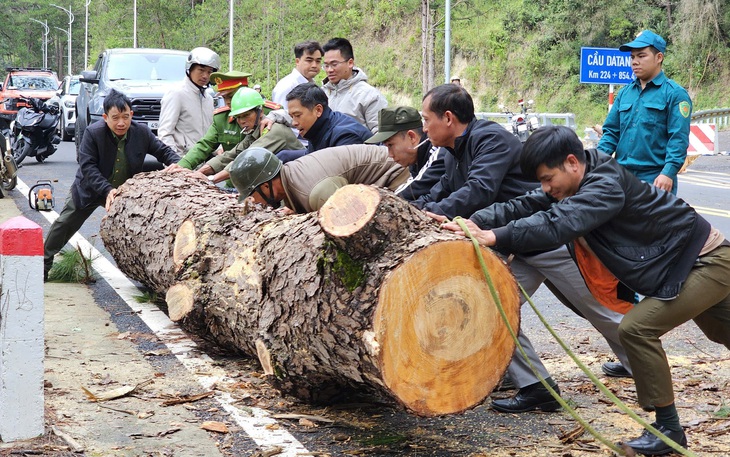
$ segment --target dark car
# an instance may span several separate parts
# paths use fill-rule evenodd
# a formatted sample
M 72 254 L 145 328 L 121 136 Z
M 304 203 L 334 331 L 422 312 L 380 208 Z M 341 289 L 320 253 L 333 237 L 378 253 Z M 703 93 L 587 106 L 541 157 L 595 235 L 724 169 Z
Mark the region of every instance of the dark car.
M 132 102 L 133 120 L 147 124 L 156 133 L 159 120 L 162 97 L 170 88 L 185 78 L 185 64 L 189 53 L 185 51 L 163 49 L 120 48 L 106 50 L 100 54 L 93 70 L 81 72 L 81 89 L 76 100 L 75 142 L 78 149 L 85 129 L 92 122 L 102 120 L 104 97 L 113 89 L 123 92 Z

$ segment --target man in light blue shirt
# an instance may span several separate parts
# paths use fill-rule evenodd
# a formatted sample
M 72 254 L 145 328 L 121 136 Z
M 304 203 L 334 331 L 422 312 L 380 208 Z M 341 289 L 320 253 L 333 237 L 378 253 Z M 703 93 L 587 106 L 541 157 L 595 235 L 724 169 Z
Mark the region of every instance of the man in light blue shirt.
M 650 30 L 644 30 L 632 41 L 623 45 L 619 49 L 624 52 L 631 52 L 632 69 L 637 79 L 620 91 L 603 127 L 603 135 L 597 147 L 602 152 L 615 155 L 616 160 L 638 178 L 659 188 L 677 194 L 677 174 L 685 162 L 689 141 L 690 119 L 692 103 L 686 90 L 674 81 L 666 77 L 662 69 L 666 40 Z

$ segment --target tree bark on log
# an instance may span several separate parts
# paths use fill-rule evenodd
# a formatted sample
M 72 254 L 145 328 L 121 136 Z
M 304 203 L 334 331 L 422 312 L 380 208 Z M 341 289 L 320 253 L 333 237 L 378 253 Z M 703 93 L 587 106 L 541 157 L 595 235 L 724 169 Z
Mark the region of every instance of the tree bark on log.
M 281 217 L 271 210 L 249 211 L 228 195 L 186 176 L 154 173 L 136 177 L 124 185 L 102 225 L 103 240 L 124 273 L 157 291 L 165 292 L 170 317 L 186 329 L 226 347 L 257 357 L 276 387 L 305 400 L 321 401 L 346 386 L 394 399 L 416 414 L 430 416 L 460 412 L 480 404 L 499 382 L 515 348 L 482 274 L 471 242 L 444 231 L 422 213 L 389 191 L 355 184 L 338 190 L 318 213 Z M 514 279 L 503 262 L 486 248 L 481 249 L 511 326 L 519 327 L 519 301 Z

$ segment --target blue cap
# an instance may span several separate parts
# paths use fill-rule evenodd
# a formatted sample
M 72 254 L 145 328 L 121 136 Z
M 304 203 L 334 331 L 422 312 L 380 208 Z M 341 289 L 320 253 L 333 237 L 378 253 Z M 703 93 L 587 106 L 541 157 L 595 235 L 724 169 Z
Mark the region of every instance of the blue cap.
M 634 49 L 638 49 L 652 46 L 662 53 L 666 52 L 666 41 L 659 35 L 649 30 L 644 30 L 632 41 L 620 46 L 619 50 L 623 52 L 629 52 Z

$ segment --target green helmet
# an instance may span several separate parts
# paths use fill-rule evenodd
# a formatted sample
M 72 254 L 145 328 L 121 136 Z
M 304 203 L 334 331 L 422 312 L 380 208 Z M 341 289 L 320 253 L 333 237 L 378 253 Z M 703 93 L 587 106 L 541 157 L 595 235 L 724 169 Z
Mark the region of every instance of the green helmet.
M 272 153 L 266 149 L 261 147 L 251 147 L 238 155 L 231 165 L 230 172 L 230 179 L 239 192 L 239 201 L 242 201 L 250 195 L 258 186 L 271 180 L 278 174 L 282 166 L 282 162 Z
M 264 100 L 258 92 L 250 88 L 242 87 L 235 94 L 232 98 L 230 116 L 235 116 L 262 106 L 264 105 Z

